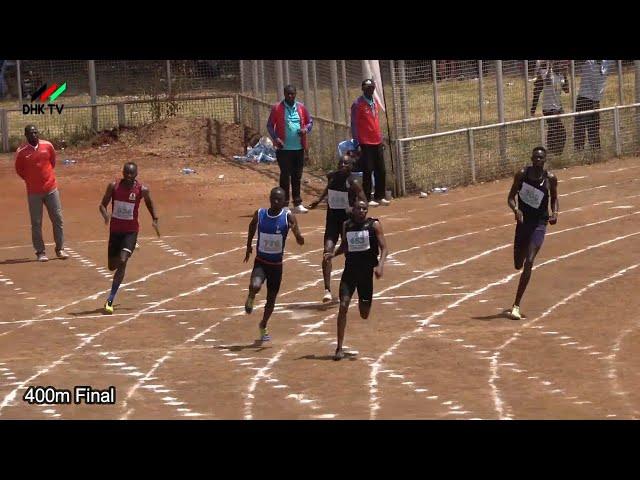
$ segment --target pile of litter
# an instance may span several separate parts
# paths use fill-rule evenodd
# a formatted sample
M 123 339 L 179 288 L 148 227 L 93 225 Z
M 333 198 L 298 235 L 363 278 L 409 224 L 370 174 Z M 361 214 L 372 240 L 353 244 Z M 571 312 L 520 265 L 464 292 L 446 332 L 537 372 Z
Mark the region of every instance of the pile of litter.
M 257 144 L 253 148 L 247 147 L 247 154 L 243 156 L 234 155 L 233 159 L 237 161 L 255 163 L 272 163 L 276 161 L 276 153 L 271 140 L 267 137 L 261 137 Z

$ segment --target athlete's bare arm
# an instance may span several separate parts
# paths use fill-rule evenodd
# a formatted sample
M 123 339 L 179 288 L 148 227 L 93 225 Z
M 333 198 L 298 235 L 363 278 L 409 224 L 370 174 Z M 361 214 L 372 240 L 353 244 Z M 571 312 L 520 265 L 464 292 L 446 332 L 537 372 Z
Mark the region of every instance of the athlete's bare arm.
M 350 188 L 353 193 L 355 193 L 356 197 L 355 202 L 360 201 L 368 202 L 367 201 L 366 196 L 362 187 L 361 182 L 357 179 L 353 179 Z
M 315 201 L 311 203 L 308 207 L 310 209 L 315 209 L 320 202 L 327 196 L 328 192 L 328 186 L 326 186 L 319 198 Z
M 252 244 L 253 238 L 256 232 L 258 223 L 258 210 L 256 210 L 252 219 L 249 225 L 246 250 L 246 254 L 244 260 L 245 264 L 249 259 L 252 252 Z
M 508 204 L 511 210 L 514 212 L 516 221 L 519 223 L 523 223 L 523 216 L 522 211 L 517 208 L 516 201 L 516 197 L 521 184 L 524 177 L 525 170 L 523 169 L 515 174 L 513 183 L 509 192 L 508 197 Z
M 158 218 L 156 214 L 155 209 L 150 193 L 149 189 L 144 185 L 142 189 L 142 194 L 147 208 L 152 218 L 152 224 L 157 230 L 158 224 Z
M 106 224 L 109 224 L 110 216 L 107 210 L 107 207 L 111 200 L 113 191 L 115 187 L 116 182 L 112 180 L 108 185 L 100 205 L 99 206 L 99 210 Z
M 289 211 L 287 215 L 288 224 L 293 233 L 296 238 L 297 243 L 302 246 L 304 243 L 304 238 L 300 232 L 298 223 L 296 218 L 294 214 Z
M 346 240 L 346 232 L 345 223 L 347 222 L 344 222 L 342 228 L 341 242 L 339 247 L 334 251 L 336 252 L 326 252 L 324 255 L 325 260 L 333 258 L 342 254 L 345 252 L 347 244 Z
M 388 250 L 381 223 L 378 221 L 376 221 L 373 226 L 374 228 L 380 249 L 380 253 L 381 253 L 378 266 L 374 270 L 377 279 L 383 277 L 383 268 L 388 252 Z
M 548 174 L 550 191 L 550 195 L 551 207 L 552 213 L 549 219 L 549 223 L 552 225 L 556 225 L 558 218 L 559 204 L 558 195 L 558 191 L 557 186 L 558 182 L 557 178 L 553 173 L 549 172 Z

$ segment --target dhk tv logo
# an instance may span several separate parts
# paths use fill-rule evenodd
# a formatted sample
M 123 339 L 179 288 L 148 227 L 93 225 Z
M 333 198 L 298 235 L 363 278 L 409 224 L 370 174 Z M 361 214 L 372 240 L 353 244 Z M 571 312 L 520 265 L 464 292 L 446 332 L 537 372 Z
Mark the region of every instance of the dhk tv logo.
M 54 103 L 57 98 L 67 89 L 67 83 L 65 82 L 61 85 L 55 83 L 49 87 L 46 83 L 36 90 L 31 96 L 31 104 L 23 104 L 22 111 L 23 115 L 32 114 L 47 114 L 45 113 L 53 114 L 56 110 L 58 114 L 62 113 L 64 107 L 63 103 L 59 105 Z

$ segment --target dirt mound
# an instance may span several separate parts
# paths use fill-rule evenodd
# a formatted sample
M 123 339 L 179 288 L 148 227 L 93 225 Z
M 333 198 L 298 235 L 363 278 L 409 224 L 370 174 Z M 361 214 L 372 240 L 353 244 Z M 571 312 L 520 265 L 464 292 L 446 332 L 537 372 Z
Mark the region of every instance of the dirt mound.
M 220 156 L 229 159 L 235 155 L 244 155 L 247 146 L 254 146 L 260 138 L 259 134 L 249 127 L 240 124 L 220 122 L 206 118 L 174 117 L 138 127 L 122 127 L 102 131 L 78 145 L 79 150 L 93 149 L 95 156 L 124 149 L 134 155 L 168 158 L 203 158 L 209 155 Z
M 209 152 L 207 140 L 207 118 L 172 117 L 161 121 L 136 128 L 121 129 L 118 138 L 118 143 L 134 148 L 143 154 L 156 156 L 187 157 L 205 155 Z

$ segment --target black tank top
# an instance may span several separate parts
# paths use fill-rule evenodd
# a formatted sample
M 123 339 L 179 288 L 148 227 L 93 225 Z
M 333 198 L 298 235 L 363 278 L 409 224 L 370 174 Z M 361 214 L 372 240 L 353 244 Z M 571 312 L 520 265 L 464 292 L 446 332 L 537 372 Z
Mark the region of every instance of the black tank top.
M 549 217 L 548 209 L 549 201 L 549 183 L 548 172 L 545 170 L 540 180 L 531 180 L 529 177 L 531 166 L 525 168 L 523 178 L 518 193 L 518 207 L 523 213 L 524 223 L 529 223 L 547 224 Z
M 378 259 L 379 247 L 376 234 L 374 228 L 374 224 L 378 218 L 367 218 L 364 223 L 359 224 L 350 219 L 345 222 L 345 227 L 347 246 L 347 250 L 345 253 L 345 266 L 360 267 L 369 267 L 378 265 Z

